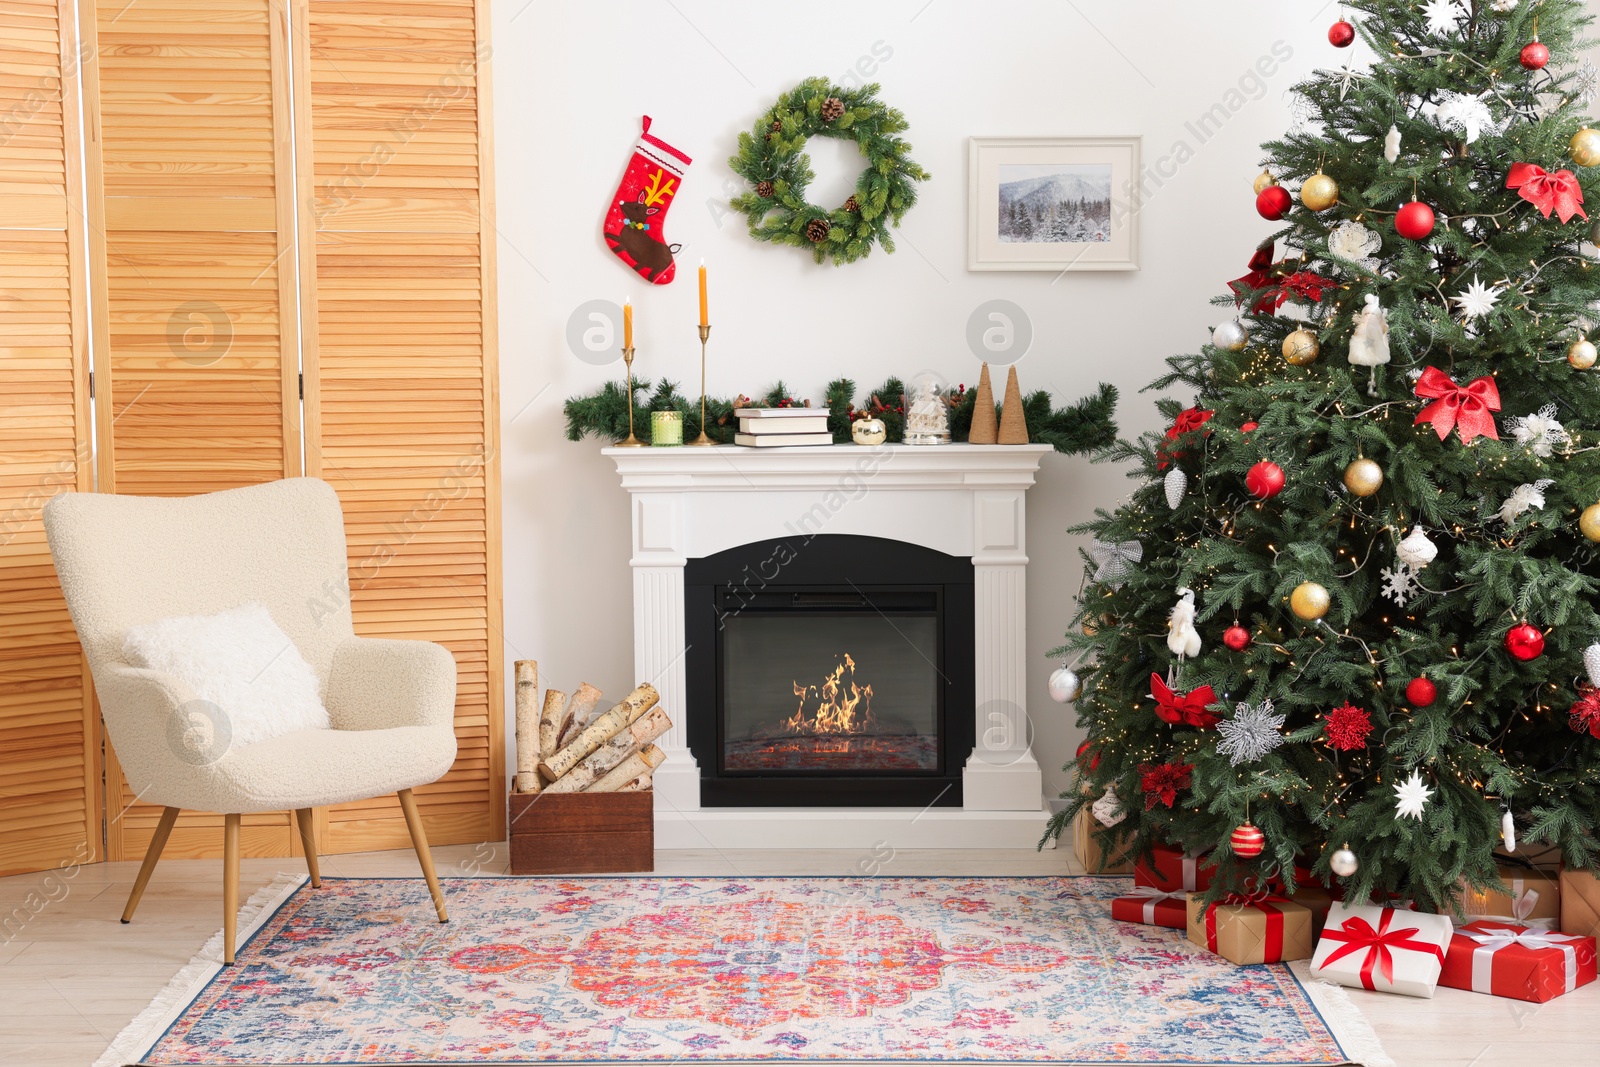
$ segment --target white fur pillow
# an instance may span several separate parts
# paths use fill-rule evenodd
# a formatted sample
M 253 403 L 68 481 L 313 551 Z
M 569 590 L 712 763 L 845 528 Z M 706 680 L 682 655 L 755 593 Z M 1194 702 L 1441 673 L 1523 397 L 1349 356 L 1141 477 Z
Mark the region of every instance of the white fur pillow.
M 230 732 L 226 744 L 238 747 L 301 730 L 330 728 L 330 718 L 320 699 L 319 683 L 314 671 L 262 604 L 253 602 L 208 616 L 171 617 L 131 628 L 124 638 L 123 655 L 132 665 L 168 673 L 186 682 L 200 698 L 217 705 L 227 717 Z

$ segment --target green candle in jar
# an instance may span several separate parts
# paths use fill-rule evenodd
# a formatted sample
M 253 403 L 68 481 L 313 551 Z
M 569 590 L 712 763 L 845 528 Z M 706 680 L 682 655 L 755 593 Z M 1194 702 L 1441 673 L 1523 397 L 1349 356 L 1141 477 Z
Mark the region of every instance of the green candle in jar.
M 683 414 L 677 411 L 653 411 L 651 415 L 651 443 L 655 446 L 680 446 L 683 442 Z

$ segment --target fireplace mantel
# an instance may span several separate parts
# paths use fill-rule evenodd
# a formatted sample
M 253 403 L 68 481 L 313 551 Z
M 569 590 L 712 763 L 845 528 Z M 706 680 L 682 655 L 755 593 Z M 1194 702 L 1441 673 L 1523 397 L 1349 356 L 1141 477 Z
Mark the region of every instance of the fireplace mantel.
M 654 684 L 677 724 L 660 743 L 669 759 L 654 775 L 659 848 L 729 847 L 1030 847 L 1038 840 L 1046 814 L 1040 769 L 1032 751 L 1026 707 L 1025 495 L 1049 446 L 831 446 L 764 450 L 740 447 L 606 448 L 631 499 L 635 675 Z M 686 743 L 685 717 L 708 712 L 685 706 L 684 569 L 686 562 L 750 542 L 822 533 L 862 535 L 899 540 L 973 560 L 977 645 L 974 664 L 978 743 L 962 772 L 963 807 L 926 809 L 700 808 L 698 767 Z

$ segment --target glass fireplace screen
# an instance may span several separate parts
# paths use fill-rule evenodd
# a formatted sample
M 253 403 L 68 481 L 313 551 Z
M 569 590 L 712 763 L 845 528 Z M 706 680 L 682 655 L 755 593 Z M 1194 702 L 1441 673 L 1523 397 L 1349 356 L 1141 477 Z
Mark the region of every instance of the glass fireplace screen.
M 747 612 L 724 618 L 720 705 L 723 770 L 735 772 L 939 772 L 939 623 L 935 612 L 886 614 L 868 611 L 853 613 L 802 612 L 774 614 Z

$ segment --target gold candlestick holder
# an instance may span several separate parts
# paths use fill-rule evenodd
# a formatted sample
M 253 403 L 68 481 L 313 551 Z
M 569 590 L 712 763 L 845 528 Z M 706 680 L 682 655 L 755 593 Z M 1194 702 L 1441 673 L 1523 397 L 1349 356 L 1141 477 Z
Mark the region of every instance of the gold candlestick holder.
M 616 447 L 644 447 L 645 443 L 636 438 L 634 430 L 634 393 L 632 373 L 632 366 L 636 350 L 632 347 L 624 347 L 622 351 L 627 370 L 626 400 L 628 413 L 629 432 L 627 438 L 616 443 Z
M 692 446 L 710 446 L 716 443 L 708 434 L 706 430 L 706 347 L 711 328 L 709 324 L 705 324 L 698 327 L 699 336 L 702 349 L 702 393 L 700 417 L 700 434 L 694 441 L 688 443 Z

